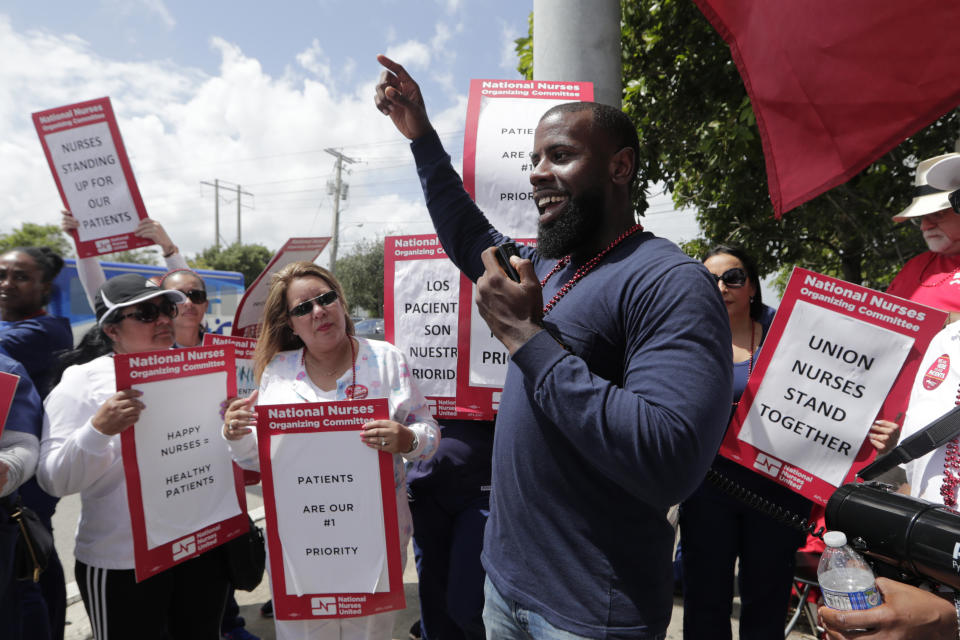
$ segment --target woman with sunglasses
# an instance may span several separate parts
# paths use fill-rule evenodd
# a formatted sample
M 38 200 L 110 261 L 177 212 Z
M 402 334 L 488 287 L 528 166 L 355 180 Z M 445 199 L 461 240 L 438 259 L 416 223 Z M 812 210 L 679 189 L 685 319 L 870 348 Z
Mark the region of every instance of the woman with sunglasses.
M 149 218 L 140 221 L 134 234 L 152 240 L 160 247 L 168 272 L 159 281 L 158 286 L 164 289 L 173 289 L 183 292 L 186 300 L 178 305 L 178 314 L 173 320 L 176 347 L 191 347 L 201 345 L 206 326 L 204 319 L 208 304 L 205 284 L 200 276 L 189 268 L 186 261 L 161 224 Z M 105 282 L 105 275 L 97 258 L 83 258 L 77 260 L 78 277 L 92 307 L 94 303 L 92 294 Z M 233 640 L 260 640 L 245 630 L 245 620 L 239 616 L 239 609 L 231 588 L 222 624 L 223 636 Z M 78 228 L 79 224 L 70 211 L 62 212 L 61 227 L 66 234 Z
M 680 508 L 681 561 L 684 596 L 683 638 L 694 640 L 730 638 L 735 563 L 739 557 L 738 583 L 741 605 L 739 624 L 741 640 L 783 637 L 796 551 L 805 539 L 803 534 L 777 522 L 771 517 L 726 494 L 706 480 Z M 734 374 L 734 399 L 731 416 L 744 389 L 773 316 L 773 310 L 763 304 L 755 262 L 739 247 L 721 245 L 712 249 L 704 260 L 704 265 L 717 281 L 730 320 Z M 810 513 L 811 503 L 799 495 L 718 455 L 712 468 L 730 480 L 803 517 Z
M 184 294 L 186 300 L 178 306 L 178 314 L 173 323 L 175 334 L 175 346 L 190 347 L 202 344 L 202 338 L 206 329 L 204 319 L 208 304 L 207 294 L 204 282 L 197 273 L 186 268 L 169 271 L 160 281 L 160 288 L 177 290 Z
M 76 534 L 76 579 L 96 640 L 111 638 L 176 638 L 213 640 L 219 638 L 220 620 L 228 588 L 222 553 L 217 548 L 137 583 L 135 578 L 133 540 L 119 434 L 136 423 L 144 406 L 135 390 L 116 391 L 113 355 L 168 350 L 174 345 L 173 319 L 185 297 L 180 291 L 156 288 L 138 274 L 124 274 L 107 280 L 97 293 L 94 306 L 98 324 L 76 351 L 84 351 L 81 361 L 65 369 L 61 380 L 47 398 L 38 474 L 41 486 L 53 495 L 81 494 L 81 515 Z M 101 355 L 83 362 L 99 351 Z
M 259 471 L 254 406 L 371 398 L 387 398 L 390 412 L 389 419 L 371 421 L 364 425 L 357 444 L 393 454 L 394 479 L 399 528 L 399 545 L 403 566 L 413 523 L 407 503 L 404 462 L 430 458 L 436 450 L 441 435 L 424 399 L 414 383 L 402 352 L 386 342 L 356 338 L 341 284 L 329 271 L 309 262 L 297 262 L 286 266 L 273 276 L 254 359 L 259 390 L 250 397 L 230 400 L 225 415 L 224 433 L 240 466 Z M 362 617 L 325 620 L 275 620 L 278 640 L 334 639 L 339 640 L 367 639 L 390 640 L 396 611 Z M 315 533 L 322 540 L 322 527 Z

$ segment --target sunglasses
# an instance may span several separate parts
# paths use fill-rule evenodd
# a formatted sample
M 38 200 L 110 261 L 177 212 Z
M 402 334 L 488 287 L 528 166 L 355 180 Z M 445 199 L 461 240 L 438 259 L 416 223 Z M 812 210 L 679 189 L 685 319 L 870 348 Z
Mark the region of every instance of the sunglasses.
M 189 300 L 191 302 L 195 304 L 201 304 L 207 301 L 207 292 L 204 290 L 194 289 L 186 291 L 181 291 Z
M 294 317 L 300 317 L 308 314 L 312 312 L 315 304 L 321 307 L 326 307 L 333 303 L 338 299 L 338 295 L 336 291 L 332 290 L 313 298 L 300 303 L 288 311 L 289 316 Z
M 960 213 L 960 189 L 954 191 L 949 194 L 948 199 L 955 213 Z
M 935 224 L 938 224 L 951 216 L 955 215 L 954 211 L 946 210 L 924 215 L 907 218 L 911 223 L 918 227 L 922 226 L 922 221 L 926 219 Z M 957 204 L 954 204 L 953 194 L 951 194 L 950 199 L 952 205 L 956 208 L 960 204 L 960 200 L 958 200 Z
M 163 296 L 156 304 L 150 303 L 142 303 L 136 306 L 132 312 L 117 316 L 116 322 L 120 322 L 125 319 L 130 318 L 145 324 L 156 322 L 161 314 L 162 314 L 172 319 L 178 315 L 178 311 L 176 305 L 167 298 Z
M 747 276 L 744 270 L 740 268 L 732 268 L 719 275 L 711 274 L 718 285 L 722 281 L 727 288 L 741 288 L 747 283 Z

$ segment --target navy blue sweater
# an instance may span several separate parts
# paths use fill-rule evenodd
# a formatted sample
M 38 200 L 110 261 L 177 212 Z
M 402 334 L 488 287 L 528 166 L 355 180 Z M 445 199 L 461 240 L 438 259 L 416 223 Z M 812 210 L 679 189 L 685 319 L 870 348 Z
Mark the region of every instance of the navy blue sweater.
M 502 595 L 539 614 L 558 627 L 580 635 L 599 638 L 642 638 L 666 631 L 672 607 L 671 553 L 675 534 L 665 517 L 667 508 L 688 496 L 702 479 L 720 444 L 731 403 L 732 373 L 729 323 L 717 286 L 702 266 L 684 255 L 674 244 L 645 232 L 632 235 L 609 254 L 556 304 L 544 320 L 549 329 L 573 350 L 567 353 L 546 331 L 537 334 L 512 355 L 497 418 L 494 445 L 491 506 L 482 559 L 489 578 Z M 441 242 L 453 261 L 474 281 L 483 273 L 480 252 L 504 239 L 488 222 L 467 194 L 434 132 L 411 143 L 428 207 Z M 575 261 L 554 275 L 543 290 L 544 300 L 552 297 L 580 266 Z M 532 260 L 539 278 L 556 264 L 523 247 L 520 255 Z

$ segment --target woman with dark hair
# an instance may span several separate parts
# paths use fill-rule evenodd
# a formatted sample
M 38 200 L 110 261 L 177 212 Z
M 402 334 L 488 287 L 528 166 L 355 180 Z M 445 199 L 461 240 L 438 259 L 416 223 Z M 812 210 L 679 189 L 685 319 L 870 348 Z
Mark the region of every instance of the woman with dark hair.
M 117 391 L 113 355 L 168 350 L 173 344 L 173 318 L 185 296 L 178 291 L 156 288 L 138 274 L 125 274 L 109 279 L 100 289 L 94 302 L 99 334 L 84 336 L 84 354 L 71 353 L 79 361 L 109 347 L 108 353 L 67 368 L 47 399 L 37 476 L 42 487 L 54 495 L 81 494 L 81 515 L 76 534 L 75 575 L 95 639 L 130 638 L 215 640 L 220 637 L 220 621 L 228 586 L 222 551 L 218 547 L 139 582 L 135 578 L 132 526 L 121 453 L 121 432 L 135 426 L 144 407 L 138 390 Z
M 732 610 L 735 564 L 739 557 L 738 585 L 741 602 L 739 623 L 741 640 L 783 637 L 797 547 L 804 542 L 804 534 L 779 523 L 766 514 L 726 494 L 706 480 L 680 507 L 680 538 L 684 607 L 683 633 L 686 640 L 731 639 L 730 619 Z M 731 417 L 744 390 L 773 317 L 773 310 L 763 304 L 756 265 L 750 256 L 739 247 L 719 245 L 707 253 L 704 264 L 716 280 L 726 306 L 731 326 L 734 375 L 734 400 Z M 712 469 L 734 482 L 803 517 L 810 513 L 811 503 L 802 496 L 718 455 Z
M 58 367 L 57 354 L 72 347 L 73 339 L 69 320 L 47 314 L 45 307 L 50 300 L 53 281 L 63 267 L 63 259 L 48 247 L 17 247 L 0 255 L 0 352 L 5 352 L 25 368 L 42 400 L 53 385 L 53 378 Z M 58 556 L 54 554 L 39 583 L 22 582 L 15 585 L 21 602 L 20 611 L 23 626 L 30 640 L 62 640 L 64 631 L 66 607 L 66 591 L 64 574 Z M 36 512 L 46 527 L 52 531 L 52 518 L 58 500 L 42 491 L 34 477 L 20 487 L 20 494 L 25 504 Z
M 48 385 L 51 369 L 56 365 L 56 353 L 72 347 L 73 341 L 69 321 L 65 318 L 54 317 L 47 314 L 45 308 L 50 299 L 53 280 L 63 267 L 63 259 L 48 247 L 19 247 L 0 254 L 0 346 L 13 358 L 21 363 L 30 375 L 41 396 L 45 396 L 49 390 Z
M 186 300 L 178 306 L 179 313 L 174 320 L 175 342 L 176 346 L 186 347 L 199 346 L 206 329 L 204 318 L 208 305 L 207 293 L 205 283 L 197 273 L 189 269 L 175 269 L 164 275 L 160 282 L 160 287 L 164 289 L 176 289 L 185 295 Z
M 393 476 L 398 519 L 398 539 L 403 567 L 413 525 L 407 501 L 404 461 L 426 460 L 435 453 L 441 435 L 423 396 L 417 389 L 402 352 L 386 342 L 356 337 L 341 283 L 327 270 L 309 262 L 295 262 L 284 267 L 273 277 L 263 313 L 263 320 L 254 358 L 254 374 L 260 389 L 248 398 L 231 399 L 225 413 L 223 432 L 239 464 L 246 469 L 260 470 L 256 435 L 254 405 L 308 403 L 370 398 L 387 398 L 390 418 L 364 424 L 358 444 L 393 454 Z M 303 620 L 275 620 L 278 640 L 390 640 L 396 611 L 352 618 Z M 322 527 L 313 533 L 320 539 L 324 534 Z

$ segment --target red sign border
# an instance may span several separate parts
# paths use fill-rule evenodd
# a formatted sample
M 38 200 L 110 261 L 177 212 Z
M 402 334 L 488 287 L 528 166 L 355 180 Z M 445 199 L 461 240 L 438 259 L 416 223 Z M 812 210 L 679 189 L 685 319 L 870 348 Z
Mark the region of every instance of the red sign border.
M 905 385 L 908 394 L 921 359 L 911 357 L 917 352 L 922 355 L 930 341 L 943 326 L 947 313 L 921 304 L 840 280 L 795 266 L 773 322 L 769 330 L 764 344 L 720 448 L 719 454 L 751 470 L 759 455 L 783 464 L 776 478 L 767 474 L 761 476 L 802 495 L 819 505 L 825 505 L 837 487 L 771 453 L 762 450 L 740 440 L 738 436 L 760 385 L 773 357 L 797 301 L 801 300 L 827 310 L 893 331 L 897 330 L 881 320 L 868 317 L 818 301 L 802 297 L 803 280 L 808 276 L 813 276 L 823 281 L 837 284 L 845 288 L 893 299 L 904 306 L 924 311 L 928 314 L 923 321 L 912 320 L 921 327 L 915 334 L 902 333 L 915 339 L 904 365 L 888 393 L 888 399 Z M 857 473 L 875 457 L 875 450 L 866 436 L 842 484 L 854 481 Z M 801 477 L 805 480 L 798 490 L 780 479 L 784 473 Z M 885 416 L 885 402 L 878 415 Z
M 40 118 L 54 113 L 63 112 L 68 109 L 85 108 L 92 106 L 100 106 L 112 138 L 117 155 L 138 219 L 142 220 L 148 217 L 118 126 L 109 96 L 68 105 L 33 113 L 32 118 L 46 158 L 65 209 L 70 206 L 46 140 L 46 136 Z M 78 231 L 74 230 L 70 232 L 76 246 L 78 258 L 92 257 L 121 250 L 130 250 L 154 244 L 152 240 L 140 237 L 131 232 L 80 242 Z M 127 245 L 122 249 L 112 249 L 108 251 L 100 251 L 96 245 L 96 241 L 109 240 L 113 246 L 114 239 L 122 239 Z M 58 129 L 52 133 L 89 126 L 100 122 L 92 122 Z
M 148 549 L 139 469 L 136 453 L 136 442 L 133 428 L 129 428 L 121 433 L 121 448 L 134 544 L 136 582 L 140 582 L 154 575 L 223 544 L 248 532 L 249 526 L 242 469 L 234 463 L 233 468 L 234 482 L 241 514 L 213 524 L 152 549 Z M 223 345 L 215 347 L 195 347 L 144 353 L 114 355 L 117 391 L 127 389 L 137 384 L 223 372 L 227 374 L 226 398 L 236 394 L 236 378 L 233 345 Z M 130 376 L 130 358 L 154 354 L 166 354 L 209 351 L 225 349 L 224 365 L 186 374 L 162 374 L 134 380 Z M 198 537 L 215 536 L 213 544 L 173 560 L 173 547 L 192 535 Z
M 6 372 L 0 372 L 0 435 L 2 435 L 9 413 L 16 395 L 16 391 L 20 378 L 18 375 Z
M 267 409 L 301 409 L 334 405 L 374 405 L 374 413 L 368 420 L 389 419 L 389 402 L 384 397 L 363 400 L 257 406 L 257 429 L 263 502 L 266 521 L 266 535 L 269 553 L 271 587 L 274 604 L 274 617 L 279 620 L 317 620 L 366 616 L 387 611 L 400 610 L 406 608 L 399 543 L 392 549 L 388 544 L 387 557 L 390 591 L 377 593 L 304 594 L 300 596 L 287 594 L 281 542 L 279 538 L 274 482 L 270 454 L 270 436 L 294 433 L 316 433 L 344 431 L 355 427 L 288 428 L 274 434 L 268 426 Z M 378 450 L 378 458 L 385 537 L 399 530 L 393 474 L 393 454 Z M 328 616 L 313 616 L 310 599 L 324 596 L 349 597 L 353 599 L 364 598 L 360 612 L 355 614 Z
M 395 345 L 396 331 L 395 304 L 395 275 L 396 263 L 423 260 L 451 260 L 440 244 L 436 234 L 419 234 L 417 235 L 390 236 L 384 237 L 384 311 L 385 337 L 388 342 Z M 479 410 L 479 406 L 468 406 L 462 400 L 459 393 L 460 385 L 458 381 L 454 397 L 455 408 L 452 412 L 442 408 L 441 401 L 452 399 L 448 396 L 425 396 L 434 417 L 440 419 L 482 420 L 492 419 L 492 415 L 488 415 Z M 436 241 L 434 256 L 425 255 L 396 258 L 397 240 L 411 240 Z M 458 294 L 458 327 L 457 341 L 458 345 L 457 372 L 457 380 L 461 374 L 460 357 L 461 334 L 459 327 L 461 320 L 459 313 L 463 306 L 463 281 L 465 277 L 458 271 L 460 278 L 460 288 Z

